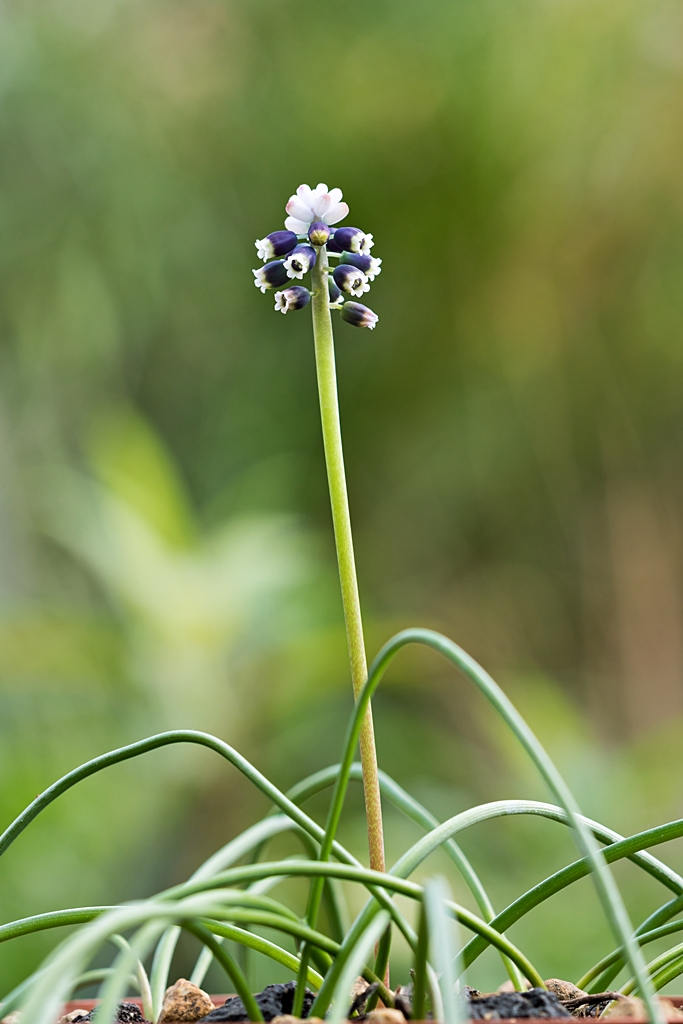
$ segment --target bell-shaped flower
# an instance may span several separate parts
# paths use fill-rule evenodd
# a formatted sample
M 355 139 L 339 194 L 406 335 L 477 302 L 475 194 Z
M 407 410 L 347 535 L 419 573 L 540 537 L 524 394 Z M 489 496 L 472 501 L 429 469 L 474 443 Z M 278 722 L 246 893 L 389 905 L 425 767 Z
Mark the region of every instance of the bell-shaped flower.
M 305 244 L 301 244 L 296 247 L 284 262 L 285 269 L 288 277 L 292 279 L 303 279 L 304 275 L 316 264 L 316 253 L 313 247 Z
M 345 251 L 341 254 L 340 263 L 354 266 L 363 272 L 371 282 L 381 273 L 381 258 L 377 258 L 360 252 L 356 253 Z
M 365 274 L 360 270 L 350 265 L 344 264 L 340 264 L 333 270 L 333 277 L 336 283 L 341 290 L 349 294 L 359 297 L 371 289 Z
M 341 315 L 344 320 L 356 327 L 374 329 L 377 323 L 379 318 L 371 309 L 360 303 L 350 301 L 345 302 L 341 310 Z
M 330 308 L 340 309 L 344 300 L 341 290 L 335 281 L 333 275 L 328 275 L 328 287 L 330 303 Z
M 327 249 L 328 253 L 341 254 L 343 247 L 339 246 L 335 241 L 335 235 L 337 231 L 333 230 L 327 242 Z
M 259 258 L 265 262 L 279 256 L 288 255 L 297 244 L 298 239 L 295 233 L 289 230 L 280 230 L 271 233 L 264 238 L 255 242 Z
M 369 253 L 374 243 L 372 234 L 366 234 L 356 227 L 345 227 L 347 226 L 336 229 L 334 239 L 335 251 L 343 251 L 345 250 L 356 253 Z
M 286 205 L 286 211 L 288 215 L 285 221 L 285 226 L 288 230 L 301 234 L 307 233 L 310 224 L 316 221 L 321 221 L 328 225 L 335 224 L 347 216 L 349 211 L 348 205 L 341 201 L 343 193 L 338 187 L 328 191 L 327 184 L 321 183 L 313 190 L 307 185 L 300 185 L 295 194 L 291 196 Z
M 310 302 L 311 294 L 307 288 L 298 285 L 294 285 L 284 290 L 275 293 L 275 310 L 285 314 L 291 310 L 297 310 L 303 308 Z
M 280 287 L 288 282 L 288 275 L 283 260 L 276 260 L 266 264 L 265 266 L 252 271 L 255 278 L 254 284 L 264 293 L 269 289 Z

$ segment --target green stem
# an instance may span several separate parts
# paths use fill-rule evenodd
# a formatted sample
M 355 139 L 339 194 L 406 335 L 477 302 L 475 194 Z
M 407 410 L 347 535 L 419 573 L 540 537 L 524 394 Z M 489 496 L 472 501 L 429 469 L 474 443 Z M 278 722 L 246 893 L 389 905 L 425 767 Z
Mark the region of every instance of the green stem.
M 367 666 L 345 474 L 337 390 L 333 332 L 329 303 L 328 278 L 328 260 L 326 248 L 322 246 L 317 250 L 317 260 L 312 272 L 313 295 L 312 310 L 316 365 L 324 448 L 349 654 L 354 697 L 357 699 L 367 679 Z M 360 751 L 363 776 L 370 865 L 373 870 L 384 871 L 385 864 L 380 789 L 371 707 L 368 703 L 360 734 Z

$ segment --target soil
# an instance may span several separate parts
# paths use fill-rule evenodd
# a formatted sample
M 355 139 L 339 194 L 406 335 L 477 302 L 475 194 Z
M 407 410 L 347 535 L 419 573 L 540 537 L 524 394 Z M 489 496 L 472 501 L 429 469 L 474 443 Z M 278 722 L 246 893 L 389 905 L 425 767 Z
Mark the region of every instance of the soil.
M 291 1015 L 296 986 L 295 982 L 291 981 L 286 983 L 269 985 L 260 993 L 254 996 L 265 1021 L 271 1021 L 276 1017 L 287 1015 Z M 197 1024 L 212 1024 L 212 1022 L 237 1022 L 246 1021 L 248 1017 L 243 1002 L 238 996 L 227 999 L 225 1003 L 209 1013 Z M 306 989 L 303 1003 L 302 1018 L 307 1018 L 315 997 L 313 993 Z
M 145 1018 L 140 1009 L 135 1003 L 125 1002 L 120 1002 L 117 1010 L 116 1021 L 120 1024 L 151 1024 Z M 96 1020 L 97 1007 L 86 1013 L 81 1016 L 71 1017 L 71 1024 L 82 1024 L 82 1022 L 88 1022 Z
M 489 995 L 475 994 L 471 991 L 467 993 L 470 1019 L 481 1020 L 520 1018 L 567 1018 L 571 1016 L 557 996 L 553 993 L 541 988 L 533 988 L 525 992 L 505 992 Z

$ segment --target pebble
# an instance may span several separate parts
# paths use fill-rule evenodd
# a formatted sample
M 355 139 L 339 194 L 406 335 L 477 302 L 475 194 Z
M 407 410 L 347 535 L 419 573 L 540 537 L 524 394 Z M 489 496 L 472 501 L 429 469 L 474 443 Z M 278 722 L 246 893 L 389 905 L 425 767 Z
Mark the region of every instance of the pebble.
M 553 992 L 561 1001 L 578 998 L 586 994 L 584 990 L 582 990 L 572 983 L 561 979 L 551 978 L 545 981 L 546 988 L 551 992 Z
M 165 993 L 158 1024 L 165 1024 L 169 1022 L 195 1022 L 204 1017 L 215 1009 L 213 1002 L 208 994 L 196 985 L 184 978 L 180 978 L 176 983 L 168 988 Z
M 403 1014 L 400 1010 L 387 1008 L 382 1008 L 370 1012 L 365 1018 L 367 1022 L 372 1022 L 372 1024 L 407 1024 Z

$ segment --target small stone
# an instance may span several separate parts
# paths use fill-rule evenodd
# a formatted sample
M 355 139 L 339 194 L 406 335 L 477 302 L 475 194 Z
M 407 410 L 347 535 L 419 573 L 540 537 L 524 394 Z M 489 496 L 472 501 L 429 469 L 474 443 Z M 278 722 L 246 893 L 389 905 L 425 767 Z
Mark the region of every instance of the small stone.
M 12 1012 L 3 1018 L 0 1022 L 0 1024 L 19 1024 L 22 1016 L 22 1011 L 18 1010 Z
M 605 1019 L 613 1016 L 626 1019 L 638 1019 L 643 1020 L 647 1019 L 647 1015 L 643 1001 L 637 997 L 623 997 L 612 1003 L 602 1015 Z
M 199 1020 L 215 1009 L 213 1002 L 207 993 L 190 981 L 182 978 L 166 990 L 158 1024 L 167 1024 L 167 1022 L 193 1022 Z
M 561 979 L 552 978 L 545 980 L 545 985 L 549 991 L 554 993 L 561 1001 L 578 998 L 586 994 L 585 992 L 572 983 Z
M 622 997 L 603 1014 L 604 1018 L 613 1017 L 646 1020 L 647 1015 L 643 1001 L 637 997 Z M 683 1019 L 683 1012 L 667 999 L 659 996 L 659 1002 L 667 1021 L 678 1021 Z
M 271 1024 L 300 1024 L 301 1018 L 290 1015 L 284 1015 L 273 1018 Z M 324 1024 L 324 1021 L 320 1018 L 313 1017 L 309 1018 L 306 1018 L 307 1024 Z
M 89 1011 L 83 1008 L 78 1008 L 64 1015 L 59 1019 L 58 1024 L 73 1024 L 78 1021 L 82 1020 L 89 1019 Z
M 366 1016 L 366 1021 L 372 1024 L 405 1024 L 405 1018 L 402 1012 L 396 1009 L 385 1008 L 372 1011 Z

